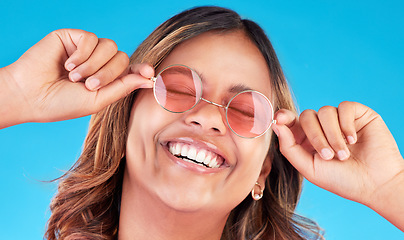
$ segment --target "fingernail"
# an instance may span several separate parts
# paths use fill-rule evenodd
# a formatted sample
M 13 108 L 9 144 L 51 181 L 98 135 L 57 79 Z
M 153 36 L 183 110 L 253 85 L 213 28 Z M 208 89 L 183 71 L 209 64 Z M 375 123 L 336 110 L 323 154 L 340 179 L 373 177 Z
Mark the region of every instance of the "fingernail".
M 323 148 L 321 151 L 321 157 L 326 160 L 328 160 L 332 158 L 333 156 L 333 154 L 331 150 L 327 148 Z
M 79 73 L 75 72 L 76 73 L 72 73 L 71 75 L 71 79 L 74 83 L 75 82 L 79 81 L 82 77 Z
M 348 158 L 348 155 L 346 151 L 345 150 L 341 150 L 337 152 L 337 155 L 340 160 L 344 160 Z
M 91 78 L 90 80 L 89 78 L 87 85 L 89 88 L 89 89 L 93 90 L 97 90 L 99 88 L 100 84 L 100 80 L 96 78 Z
M 69 71 L 73 70 L 76 66 L 75 64 L 71 63 L 69 63 L 66 67 L 67 70 Z
M 348 135 L 347 140 L 349 144 L 354 144 L 355 142 L 355 140 L 353 136 L 349 136 Z

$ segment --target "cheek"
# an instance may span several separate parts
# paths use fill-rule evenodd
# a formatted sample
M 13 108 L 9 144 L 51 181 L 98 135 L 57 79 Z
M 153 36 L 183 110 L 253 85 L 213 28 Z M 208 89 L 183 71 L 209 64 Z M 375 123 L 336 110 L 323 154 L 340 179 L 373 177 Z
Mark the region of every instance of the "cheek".
M 263 136 L 262 139 L 239 139 L 236 143 L 238 156 L 238 160 L 236 168 L 234 170 L 231 183 L 230 192 L 227 192 L 228 196 L 233 195 L 236 205 L 249 195 L 255 183 L 260 175 L 262 168 L 264 162 L 267 156 L 268 150 L 269 150 L 270 138 Z
M 158 105 L 154 98 L 152 90 L 140 90 L 137 94 L 132 107 L 128 128 L 128 136 L 126 146 L 126 169 L 128 174 L 125 181 L 143 185 L 151 184 L 155 180 L 151 176 L 157 171 L 156 168 L 155 162 L 158 144 L 157 140 L 159 135 L 175 120 L 170 114 Z
M 261 139 L 251 139 L 248 141 L 244 141 L 240 148 L 240 165 L 245 169 L 244 173 L 248 176 L 252 176 L 254 184 L 261 172 L 263 164 L 267 156 L 269 150 L 270 142 L 270 137 L 263 136 Z
M 131 158 L 132 156 L 136 155 L 138 159 L 145 159 L 145 153 L 154 147 L 155 136 L 166 126 L 168 121 L 161 121 L 164 120 L 168 120 L 167 112 L 159 106 L 155 100 L 151 90 L 141 90 L 136 97 L 131 110 L 131 114 L 128 127 L 127 153 L 127 157 Z
M 237 142 L 239 158 L 239 163 L 247 170 L 254 172 L 257 177 L 259 174 L 263 163 L 267 156 L 269 149 L 271 138 L 270 134 L 268 134 L 256 139 L 241 139 Z

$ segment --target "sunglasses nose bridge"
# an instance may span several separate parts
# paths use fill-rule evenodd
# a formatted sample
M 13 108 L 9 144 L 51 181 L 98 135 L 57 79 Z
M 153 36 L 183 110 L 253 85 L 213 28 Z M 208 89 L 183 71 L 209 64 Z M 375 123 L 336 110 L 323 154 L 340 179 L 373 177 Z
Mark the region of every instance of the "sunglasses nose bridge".
M 200 99 L 215 106 L 220 107 L 226 109 L 226 108 L 227 107 L 222 105 L 211 101 L 203 98 Z

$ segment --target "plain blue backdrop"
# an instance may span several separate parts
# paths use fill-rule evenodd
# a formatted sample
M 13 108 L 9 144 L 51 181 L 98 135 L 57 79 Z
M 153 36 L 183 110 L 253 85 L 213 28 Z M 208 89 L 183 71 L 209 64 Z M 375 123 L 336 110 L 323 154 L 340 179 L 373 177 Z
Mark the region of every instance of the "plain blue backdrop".
M 19 1 L 1 0 L 0 5 L 0 68 L 14 61 L 30 47 L 53 30 L 61 28 L 79 28 L 96 33 L 99 37 L 110 38 L 116 41 L 120 49 L 130 55 L 144 38 L 162 22 L 182 10 L 199 5 L 219 5 L 234 9 L 244 17 L 257 21 L 269 35 L 298 102 L 300 110 L 309 108 L 317 110 L 324 105 L 335 105 L 344 100 L 358 101 L 371 107 L 381 114 L 395 137 L 399 146 L 404 147 L 404 135 L 401 128 L 404 115 L 403 110 L 404 30 L 404 3 L 399 0 L 376 1 L 372 0 L 362 1 L 339 0 L 331 1 L 312 0 L 308 1 L 227 1 L 137 1 L 79 1 L 75 0 Z M 56 183 L 42 183 L 59 176 L 72 165 L 79 155 L 88 126 L 89 116 L 79 119 L 48 124 L 29 123 L 0 130 L 0 239 L 41 239 L 50 213 L 48 207 L 57 187 Z M 305 181 L 303 193 L 297 211 L 302 214 L 315 220 L 325 230 L 327 239 L 333 240 L 368 239 L 404 239 L 404 234 L 370 209 L 327 192 Z

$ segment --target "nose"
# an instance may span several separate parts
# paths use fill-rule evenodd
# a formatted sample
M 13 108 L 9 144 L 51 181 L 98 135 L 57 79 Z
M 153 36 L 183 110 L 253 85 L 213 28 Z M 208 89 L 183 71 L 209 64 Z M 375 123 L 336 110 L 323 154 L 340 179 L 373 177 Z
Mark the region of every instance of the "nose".
M 203 131 L 203 133 L 210 135 L 225 135 L 227 131 L 227 124 L 224 122 L 226 121 L 223 106 L 211 102 L 204 99 L 201 99 L 197 106 L 196 106 L 191 110 L 188 113 L 185 120 L 186 124 L 193 127 L 199 131 Z

